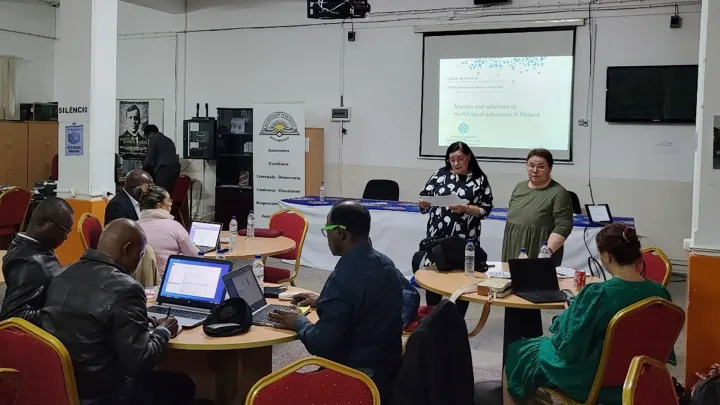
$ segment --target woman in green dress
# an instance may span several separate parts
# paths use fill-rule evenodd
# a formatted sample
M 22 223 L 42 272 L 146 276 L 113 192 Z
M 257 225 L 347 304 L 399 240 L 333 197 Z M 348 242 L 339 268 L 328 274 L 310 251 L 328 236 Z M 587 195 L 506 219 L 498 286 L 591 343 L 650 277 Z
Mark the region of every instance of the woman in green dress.
M 553 336 L 518 340 L 510 344 L 506 360 L 504 405 L 517 404 L 530 396 L 540 387 L 556 388 L 577 402 L 584 403 L 588 396 L 599 364 L 606 332 L 611 319 L 621 310 L 648 297 L 659 297 L 670 300 L 669 292 L 659 284 L 646 280 L 636 270 L 636 265 L 642 258 L 639 239 L 634 229 L 621 224 L 611 224 L 602 229 L 595 238 L 603 267 L 614 277 L 610 280 L 586 285 L 565 312 L 554 320 L 550 328 Z M 607 405 L 621 405 L 622 387 L 602 387 L 597 402 Z
M 552 154 L 547 149 L 534 149 L 527 155 L 526 164 L 528 180 L 518 183 L 514 189 L 510 199 L 504 235 L 502 251 L 502 262 L 518 257 L 522 248 L 527 249 L 528 257 L 537 258 L 542 242 L 547 242 L 556 265 L 560 265 L 562 261 L 564 241 L 572 231 L 573 223 L 573 212 L 571 199 L 566 189 L 550 177 L 554 162 Z M 504 340 L 503 353 L 507 353 L 507 344 L 519 339 L 542 336 L 543 328 L 540 310 L 515 308 L 506 308 L 504 319 Z

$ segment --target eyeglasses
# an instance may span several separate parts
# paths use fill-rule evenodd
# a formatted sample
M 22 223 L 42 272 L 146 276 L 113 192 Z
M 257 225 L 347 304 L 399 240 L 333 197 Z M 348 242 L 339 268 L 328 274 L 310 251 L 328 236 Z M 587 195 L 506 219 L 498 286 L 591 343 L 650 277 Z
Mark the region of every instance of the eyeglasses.
M 48 217 L 48 221 L 60 229 L 64 231 L 66 235 L 70 233 L 71 231 L 71 229 L 59 224 L 55 221 L 53 219 L 49 219 Z
M 321 231 L 323 235 L 327 237 L 327 231 L 329 231 L 337 229 L 347 230 L 347 227 L 343 225 L 326 225 L 328 226 L 323 227 Z

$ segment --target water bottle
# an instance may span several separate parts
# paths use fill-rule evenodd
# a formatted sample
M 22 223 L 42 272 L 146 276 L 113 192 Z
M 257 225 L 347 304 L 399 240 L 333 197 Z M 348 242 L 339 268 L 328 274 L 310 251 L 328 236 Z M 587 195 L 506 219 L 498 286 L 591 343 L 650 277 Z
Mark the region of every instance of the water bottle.
M 527 249 L 525 248 L 521 248 L 520 251 L 520 255 L 519 253 L 518 259 L 527 259 L 529 258 L 527 253 Z
M 546 242 L 543 242 L 541 246 L 538 258 L 550 258 L 552 257 L 552 253 Z
M 236 243 L 238 234 L 238 224 L 235 216 L 232 216 L 229 225 L 229 249 L 233 251 L 236 247 Z
M 465 248 L 465 260 L 464 269 L 466 277 L 474 278 L 475 262 L 475 247 L 473 243 L 473 239 L 469 238 Z
M 253 264 L 253 272 L 257 280 L 259 285 L 262 285 L 264 282 L 264 265 L 262 261 L 262 259 L 260 255 L 256 255 Z
M 250 211 L 248 216 L 247 219 L 247 238 L 254 238 L 255 222 L 255 217 L 253 211 Z
M 325 201 L 325 189 L 324 182 L 321 182 L 320 189 L 320 193 L 319 197 L 320 201 Z

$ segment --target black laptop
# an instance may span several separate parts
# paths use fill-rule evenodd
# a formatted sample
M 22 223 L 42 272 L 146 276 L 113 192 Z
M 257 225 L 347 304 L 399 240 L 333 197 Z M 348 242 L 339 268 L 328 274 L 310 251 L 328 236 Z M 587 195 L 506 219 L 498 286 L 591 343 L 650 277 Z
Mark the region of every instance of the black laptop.
M 256 277 L 253 272 L 252 265 L 246 265 L 223 276 L 222 279 L 229 297 L 234 298 L 243 298 L 248 304 L 253 312 L 253 325 L 268 326 L 276 325 L 268 319 L 268 314 L 274 310 L 285 311 L 294 311 L 293 307 L 284 305 L 268 304 L 264 296 L 263 291 L 258 282 Z
M 559 285 L 556 271 L 556 267 L 552 259 L 510 259 L 508 262 L 511 278 L 512 293 L 530 302 L 537 304 L 559 302 L 566 302 L 566 297 L 559 289 Z

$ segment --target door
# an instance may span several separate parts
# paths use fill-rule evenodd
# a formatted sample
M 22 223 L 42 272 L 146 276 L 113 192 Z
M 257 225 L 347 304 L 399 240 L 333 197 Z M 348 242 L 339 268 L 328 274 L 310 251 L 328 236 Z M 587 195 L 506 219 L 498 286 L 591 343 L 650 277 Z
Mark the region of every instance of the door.
M 28 165 L 27 169 L 28 175 L 28 186 L 32 187 L 36 182 L 46 180 L 50 177 L 52 169 L 52 162 L 53 158 L 58 152 L 58 123 L 52 122 L 34 122 L 29 123 L 28 136 Z
M 0 183 L 6 185 L 17 186 L 27 188 L 28 184 L 27 168 L 28 124 L 15 122 L 0 122 L 0 172 Z

